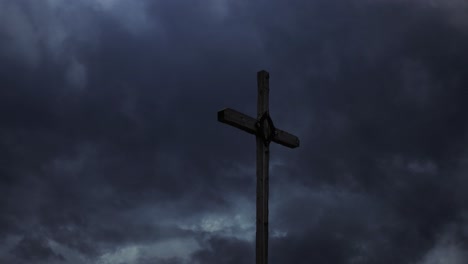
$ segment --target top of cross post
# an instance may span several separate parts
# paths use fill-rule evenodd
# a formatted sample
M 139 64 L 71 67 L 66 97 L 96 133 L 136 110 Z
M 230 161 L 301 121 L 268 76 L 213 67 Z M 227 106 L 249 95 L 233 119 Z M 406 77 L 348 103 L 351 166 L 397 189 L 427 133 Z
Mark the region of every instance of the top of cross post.
M 262 77 L 266 79 L 269 79 L 269 73 L 267 71 L 263 70 L 259 71 L 257 74 L 257 76 Z

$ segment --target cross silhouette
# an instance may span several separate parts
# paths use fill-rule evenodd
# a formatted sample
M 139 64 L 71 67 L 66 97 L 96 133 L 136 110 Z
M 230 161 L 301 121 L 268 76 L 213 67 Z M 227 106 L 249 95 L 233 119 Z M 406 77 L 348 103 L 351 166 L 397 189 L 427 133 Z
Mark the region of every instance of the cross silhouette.
M 256 136 L 257 156 L 256 173 L 257 179 L 256 222 L 256 264 L 268 264 L 268 207 L 269 185 L 269 148 L 270 142 L 274 142 L 290 148 L 295 148 L 299 146 L 299 140 L 296 136 L 275 127 L 269 113 L 269 73 L 263 70 L 257 73 L 258 94 L 257 115 L 256 119 L 232 109 L 227 108 L 218 112 L 218 121 L 233 126 Z

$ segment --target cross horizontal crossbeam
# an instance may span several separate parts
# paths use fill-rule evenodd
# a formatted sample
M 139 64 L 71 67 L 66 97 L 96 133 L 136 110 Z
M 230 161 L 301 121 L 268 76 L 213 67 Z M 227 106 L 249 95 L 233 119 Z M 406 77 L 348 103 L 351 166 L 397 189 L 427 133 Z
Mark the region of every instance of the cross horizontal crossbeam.
M 237 111 L 230 108 L 226 108 L 218 112 L 218 121 L 235 127 L 251 134 L 257 134 L 257 127 L 256 125 L 258 120 L 247 115 Z M 275 129 L 272 141 L 276 143 L 290 148 L 294 148 L 298 147 L 300 143 L 299 138 L 291 134 L 280 129 Z

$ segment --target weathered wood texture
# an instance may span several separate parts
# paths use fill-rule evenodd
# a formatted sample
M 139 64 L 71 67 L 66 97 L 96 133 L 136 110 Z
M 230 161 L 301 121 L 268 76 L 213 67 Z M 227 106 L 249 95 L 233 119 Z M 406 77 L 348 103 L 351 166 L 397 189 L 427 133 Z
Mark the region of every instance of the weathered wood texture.
M 266 142 L 260 132 L 256 135 L 257 155 L 257 167 L 256 171 L 257 181 L 257 198 L 256 205 L 257 209 L 256 216 L 257 221 L 256 226 L 256 264 L 268 264 L 268 216 L 269 210 L 268 206 L 269 186 L 269 142 Z M 265 71 L 260 71 L 257 75 L 258 92 L 257 113 L 257 118 L 260 120 L 265 113 L 269 111 L 269 74 Z
M 251 117 L 232 109 L 228 108 L 227 108 L 218 112 L 218 121 L 233 126 L 251 134 L 255 134 L 256 132 L 256 124 L 257 120 Z
M 299 147 L 300 143 L 299 138 L 289 133 L 279 129 L 275 129 L 275 134 L 272 141 L 274 142 L 290 148 L 294 148 Z

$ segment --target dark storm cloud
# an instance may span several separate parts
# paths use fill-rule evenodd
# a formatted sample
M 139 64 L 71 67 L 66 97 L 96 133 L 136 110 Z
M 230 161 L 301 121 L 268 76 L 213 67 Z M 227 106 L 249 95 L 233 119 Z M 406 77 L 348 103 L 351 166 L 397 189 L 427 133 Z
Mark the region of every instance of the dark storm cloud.
M 47 243 L 44 239 L 31 237 L 24 237 L 13 250 L 12 253 L 22 259 L 26 261 L 34 262 L 55 260 L 64 261 L 64 257 L 59 254 L 55 253 L 47 244 Z
M 204 249 L 194 252 L 192 256 L 192 260 L 196 263 L 220 263 L 224 264 L 245 263 L 251 262 L 255 258 L 254 251 L 254 244 L 242 240 L 234 239 L 229 239 L 217 237 L 212 237 L 205 241 Z
M 311 261 L 325 262 L 323 250 L 314 251 L 319 240 L 335 249 L 328 257 L 327 262 L 345 263 L 356 257 L 358 263 L 403 263 L 422 260 L 422 256 L 435 244 L 448 225 L 464 225 L 466 181 L 459 177 L 464 168 L 467 110 L 465 106 L 466 94 L 463 89 L 468 80 L 462 64 L 468 55 L 464 47 L 467 43 L 466 35 L 451 23 L 450 18 L 442 9 L 412 4 L 381 3 L 364 5 L 327 3 L 321 1 L 308 4 L 296 2 L 305 12 L 302 16 L 292 8 L 279 5 L 294 14 L 294 26 L 269 35 L 271 53 L 278 52 L 287 45 L 295 47 L 277 58 L 279 67 L 291 70 L 289 77 L 303 78 L 305 91 L 302 105 L 308 105 L 309 112 L 303 118 L 310 118 L 312 124 L 303 145 L 309 143 L 310 149 L 302 149 L 301 164 L 309 165 L 300 169 L 308 176 L 296 180 L 310 187 L 309 191 L 319 191 L 324 184 L 365 194 L 369 200 L 374 200 L 381 209 L 380 214 L 390 216 L 376 222 L 378 229 L 373 231 L 369 223 L 373 209 L 358 201 L 346 206 L 351 209 L 355 205 L 364 206 L 365 210 L 343 211 L 336 209 L 322 216 L 322 205 L 309 206 L 311 199 L 295 201 L 298 205 L 283 212 L 286 225 L 293 230 L 295 226 L 301 226 L 301 233 L 291 234 L 273 248 L 298 251 L 274 257 L 284 262 L 293 255 L 307 263 Z M 354 226 L 339 227 L 354 214 L 360 215 L 359 221 L 353 221 Z M 343 232 L 344 239 L 333 239 L 333 232 Z M 321 231 L 308 232 L 307 222 Z M 286 192 L 279 189 L 277 199 L 284 199 Z M 301 219 L 300 225 L 293 225 L 297 216 Z M 317 217 L 322 220 L 317 225 L 313 222 Z M 368 244 L 380 245 L 379 240 L 383 241 L 380 247 L 373 247 Z M 392 255 L 392 249 L 402 254 Z M 303 32 L 311 32 L 305 38 Z
M 277 125 L 299 135 L 303 146 L 293 151 L 274 147 L 272 159 L 271 263 L 405 263 L 428 259 L 449 226 L 462 230 L 466 202 L 464 172 L 466 118 L 465 99 L 466 73 L 462 63 L 468 57 L 462 20 L 453 20 L 453 7 L 432 7 L 423 1 L 410 3 L 325 1 L 247 2 L 214 1 L 209 4 L 188 4 L 181 1 L 141 2 L 131 6 L 122 1 L 80 1 L 68 9 L 62 0 L 40 5 L 27 1 L 2 3 L 2 22 L 0 37 L 6 40 L 0 44 L 0 115 L 1 123 L 0 236 L 13 238 L 0 244 L 0 252 L 10 252 L 0 259 L 21 261 L 35 256 L 68 263 L 246 263 L 254 260 L 253 243 L 244 239 L 254 212 L 241 217 L 254 201 L 254 138 L 216 122 L 216 111 L 224 107 L 232 107 L 249 114 L 255 114 L 255 71 L 265 68 L 271 72 L 271 108 Z M 465 241 L 466 231 L 453 231 L 455 241 Z M 168 254 L 173 249 L 181 254 Z
M 29 43 L 4 28 L 4 33 L 10 37 L 10 48 L 17 43 L 27 45 L 16 50 L 26 57 L 3 56 L 2 71 L 2 139 L 4 162 L 2 168 L 2 233 L 6 236 L 21 236 L 35 229 L 43 229 L 41 240 L 49 239 L 88 258 L 94 259 L 113 249 L 136 243 L 143 244 L 174 238 L 192 237 L 191 232 L 173 225 L 165 226 L 160 222 L 171 222 L 170 218 L 191 217 L 207 210 L 226 211 L 229 205 L 219 193 L 227 193 L 243 188 L 249 182 L 240 177 L 220 180 L 218 172 L 230 163 L 215 161 L 215 141 L 221 141 L 218 133 L 199 135 L 201 125 L 208 125 L 206 131 L 215 131 L 215 113 L 220 108 L 206 90 L 192 87 L 194 82 L 201 82 L 200 75 L 212 74 L 214 80 L 204 84 L 219 96 L 231 87 L 222 81 L 226 76 L 234 79 L 235 73 L 221 75 L 207 66 L 198 66 L 205 58 L 201 51 L 189 50 L 175 43 L 187 43 L 193 31 L 185 26 L 191 23 L 211 24 L 201 7 L 198 16 L 206 20 L 188 17 L 184 25 L 177 25 L 164 36 L 155 32 L 132 32 L 111 16 L 92 17 L 104 11 L 89 10 L 85 4 L 79 6 L 96 24 L 90 31 L 91 36 L 98 38 L 88 43 L 81 43 L 72 37 L 61 48 L 66 48 L 66 56 L 55 58 L 46 56 L 52 51 L 41 45 L 51 36 L 37 32 L 29 32 L 33 20 L 46 16 L 40 12 L 53 12 L 55 6 L 32 8 L 34 4 L 9 2 L 4 5 L 13 10 L 26 29 L 18 34 L 32 34 L 37 43 Z M 215 39 L 223 27 L 214 25 L 208 34 Z M 223 58 L 241 66 L 237 53 Z M 16 250 L 18 258 L 28 258 L 29 250 Z M 227 43 L 236 37 L 226 35 L 226 39 L 217 39 L 221 43 Z M 206 63 L 219 64 L 220 60 L 215 56 Z M 204 44 L 193 38 L 192 43 L 204 49 Z M 144 214 L 156 207 L 156 215 Z M 76 81 L 82 87 L 76 91 Z M 217 52 L 222 54 L 223 49 L 219 47 Z

